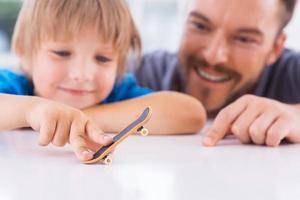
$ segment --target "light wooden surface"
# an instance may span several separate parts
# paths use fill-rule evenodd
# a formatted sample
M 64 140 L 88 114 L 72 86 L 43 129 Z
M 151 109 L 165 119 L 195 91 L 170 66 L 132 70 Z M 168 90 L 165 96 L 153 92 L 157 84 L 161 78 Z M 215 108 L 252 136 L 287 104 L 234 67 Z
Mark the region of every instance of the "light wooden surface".
M 131 136 L 118 147 L 113 155 L 114 163 L 110 166 L 98 164 L 94 165 L 85 165 L 80 163 L 73 154 L 70 147 L 58 148 L 52 146 L 40 148 L 37 144 L 37 133 L 29 131 L 0 132 L 0 200 L 70 199 L 75 200 L 80 199 L 133 200 L 137 199 L 146 200 L 163 200 L 220 199 L 255 200 L 259 199 L 286 200 L 300 199 L 300 145 L 287 145 L 276 148 L 261 147 L 248 145 L 244 146 L 234 139 L 228 139 L 215 148 L 205 148 L 201 146 L 201 135 L 181 136 Z

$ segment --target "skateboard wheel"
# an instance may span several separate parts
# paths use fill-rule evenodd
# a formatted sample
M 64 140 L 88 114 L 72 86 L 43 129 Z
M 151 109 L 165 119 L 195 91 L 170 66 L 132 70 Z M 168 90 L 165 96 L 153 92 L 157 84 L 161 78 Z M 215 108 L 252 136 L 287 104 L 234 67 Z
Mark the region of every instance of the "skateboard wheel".
M 105 165 L 111 165 L 113 161 L 112 157 L 109 155 L 107 155 L 104 159 L 103 161 Z
M 144 128 L 143 127 L 140 131 L 140 134 L 143 136 L 147 136 L 149 133 L 148 129 Z

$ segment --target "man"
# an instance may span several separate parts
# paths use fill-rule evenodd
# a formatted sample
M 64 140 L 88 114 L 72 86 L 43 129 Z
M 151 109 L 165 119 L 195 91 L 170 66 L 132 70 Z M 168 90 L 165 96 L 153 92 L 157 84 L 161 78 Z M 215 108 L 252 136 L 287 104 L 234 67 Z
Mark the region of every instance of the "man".
M 278 146 L 283 139 L 296 143 L 300 143 L 300 54 L 283 49 L 286 38 L 283 30 L 292 17 L 295 6 L 297 0 L 192 0 L 189 11 L 179 51 L 177 55 L 164 52 L 157 52 L 144 56 L 141 65 L 136 71 L 137 78 L 142 85 L 158 90 L 174 90 L 184 92 L 197 98 L 204 104 L 209 116 L 216 118 L 213 123 L 202 143 L 207 146 L 213 146 L 228 134 L 233 134 L 243 143 L 254 143 L 259 145 Z

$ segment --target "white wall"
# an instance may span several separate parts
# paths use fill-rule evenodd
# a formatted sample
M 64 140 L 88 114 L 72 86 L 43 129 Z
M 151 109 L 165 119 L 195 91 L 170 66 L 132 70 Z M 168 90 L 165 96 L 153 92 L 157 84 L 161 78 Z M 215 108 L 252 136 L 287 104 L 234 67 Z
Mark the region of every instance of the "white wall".
M 145 52 L 153 51 L 158 49 L 177 50 L 181 35 L 181 29 L 182 31 L 180 20 L 181 22 L 181 5 L 186 1 L 180 0 L 128 0 L 130 5 L 133 16 L 138 26 L 142 36 L 143 42 L 143 48 Z
M 300 1 L 297 6 L 296 11 L 294 17 L 291 22 L 286 29 L 286 33 L 288 34 L 287 46 L 292 48 L 295 49 L 300 50 Z
M 171 51 L 176 51 L 178 48 L 181 36 L 183 22 L 182 22 L 186 4 L 187 0 L 127 0 L 130 6 L 134 17 L 139 28 L 143 39 L 144 49 L 145 52 L 153 51 L 159 49 L 165 49 Z M 287 28 L 286 31 L 288 35 L 287 46 L 294 49 L 300 50 L 300 2 L 299 2 L 295 12 L 295 15 L 292 21 Z M 0 55 L 1 53 L 1 49 L 7 49 L 7 45 L 1 36 L 0 32 Z M 1 2 L 6 0 L 0 0 Z

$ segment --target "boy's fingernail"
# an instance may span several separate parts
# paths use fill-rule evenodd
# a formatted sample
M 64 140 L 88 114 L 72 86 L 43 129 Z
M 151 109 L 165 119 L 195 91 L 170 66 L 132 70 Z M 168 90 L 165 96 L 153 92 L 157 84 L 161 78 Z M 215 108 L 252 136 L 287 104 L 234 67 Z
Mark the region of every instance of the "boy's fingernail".
M 88 151 L 82 151 L 81 154 L 83 160 L 87 160 L 91 159 L 91 158 L 93 155 L 93 153 Z
M 111 142 L 112 141 L 112 137 L 105 135 L 104 136 L 104 140 L 107 142 Z

